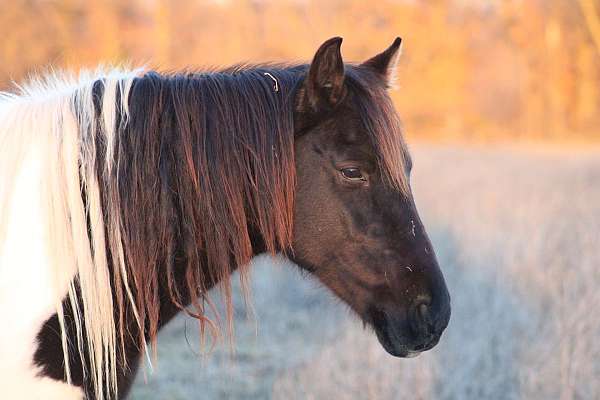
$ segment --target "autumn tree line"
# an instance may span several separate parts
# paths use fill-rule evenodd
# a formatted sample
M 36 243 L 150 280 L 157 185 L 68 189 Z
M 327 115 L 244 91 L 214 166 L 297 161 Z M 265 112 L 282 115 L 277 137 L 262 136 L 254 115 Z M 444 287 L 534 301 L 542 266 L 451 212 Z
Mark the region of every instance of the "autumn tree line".
M 307 61 L 323 40 L 336 35 L 344 36 L 343 52 L 346 59 L 360 61 L 383 49 L 398 35 L 403 38 L 403 53 L 398 70 L 398 86 L 393 95 L 409 136 L 439 139 L 487 139 L 494 138 L 558 140 L 570 139 L 599 140 L 600 134 L 600 0 L 379 0 L 375 1 L 353 0 L 242 0 L 238 1 L 178 0 L 0 0 L 0 89 L 9 89 L 12 81 L 21 81 L 29 75 L 46 70 L 49 66 L 73 69 L 100 64 L 127 63 L 164 71 L 270 60 Z

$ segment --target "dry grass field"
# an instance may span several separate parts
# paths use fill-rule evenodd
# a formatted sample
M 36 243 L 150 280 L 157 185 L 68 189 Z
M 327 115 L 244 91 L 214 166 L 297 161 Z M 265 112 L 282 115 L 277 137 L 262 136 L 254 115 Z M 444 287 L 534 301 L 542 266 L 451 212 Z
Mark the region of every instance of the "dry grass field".
M 159 358 L 152 373 L 140 374 L 131 398 L 168 400 L 198 398 L 271 399 L 599 399 L 600 391 L 600 151 L 589 150 L 498 147 L 420 146 L 413 148 L 415 167 L 412 179 L 417 204 L 435 247 L 452 296 L 453 315 L 449 326 L 437 348 L 414 359 L 395 359 L 385 353 L 375 338 L 348 310 L 314 281 L 303 277 L 294 267 L 260 258 L 255 262 L 252 285 L 255 316 L 247 319 L 242 299 L 237 299 L 235 353 L 223 342 L 208 356 L 200 356 L 194 321 L 181 317 L 166 327 L 159 337 Z

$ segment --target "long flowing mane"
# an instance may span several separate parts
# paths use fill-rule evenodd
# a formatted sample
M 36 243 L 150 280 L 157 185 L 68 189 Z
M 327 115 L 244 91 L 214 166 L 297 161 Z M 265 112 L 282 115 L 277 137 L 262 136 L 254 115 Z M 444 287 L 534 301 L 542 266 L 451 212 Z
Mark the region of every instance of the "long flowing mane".
M 128 334 L 125 319 L 134 319 L 139 327 L 138 346 L 144 351 L 147 341 L 155 342 L 159 326 L 161 304 L 169 301 L 204 323 L 208 288 L 219 282 L 231 320 L 231 289 L 228 275 L 239 266 L 243 283 L 247 278 L 247 265 L 257 249 L 273 253 L 290 249 L 291 243 L 295 178 L 294 159 L 294 95 L 307 66 L 267 66 L 237 67 L 206 73 L 185 73 L 164 75 L 141 71 L 99 71 L 74 77 L 54 74 L 20 89 L 17 95 L 3 94 L 0 100 L 0 183 L 0 245 L 6 234 L 10 197 L 18 172 L 34 156 L 41 159 L 44 213 L 47 230 L 47 253 L 55 276 L 56 308 L 61 326 L 65 327 L 63 296 L 75 316 L 76 340 L 62 333 L 63 352 L 87 353 L 96 399 L 110 398 L 117 390 L 116 369 Z M 389 134 L 398 130 L 391 102 L 355 71 L 349 68 L 350 84 L 364 93 L 357 100 L 387 176 L 398 187 L 407 189 L 404 171 L 404 148 L 399 136 Z M 65 356 L 67 382 L 70 378 L 69 357 Z

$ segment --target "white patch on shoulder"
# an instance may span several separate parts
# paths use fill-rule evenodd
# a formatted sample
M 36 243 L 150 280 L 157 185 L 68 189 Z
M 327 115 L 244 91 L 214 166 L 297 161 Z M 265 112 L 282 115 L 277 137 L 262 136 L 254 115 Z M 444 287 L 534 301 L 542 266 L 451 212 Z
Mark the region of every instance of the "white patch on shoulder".
M 35 146 L 28 151 L 18 175 L 7 212 L 6 240 L 0 246 L 0 315 L 3 321 L 0 331 L 0 399 L 55 399 L 67 400 L 84 398 L 80 388 L 48 378 L 39 376 L 40 369 L 33 364 L 33 357 L 37 347 L 36 337 L 45 321 L 55 313 L 55 304 L 67 294 L 67 282 L 60 282 L 54 286 L 56 276 L 50 271 L 46 243 L 46 228 L 42 222 L 44 220 L 42 202 L 41 183 L 43 167 L 40 149 Z
M 0 395 L 7 399 L 32 400 L 80 400 L 84 399 L 82 389 L 48 378 L 38 378 L 35 380 L 28 380 L 24 381 L 7 379 L 8 382 L 1 382 L 2 386 Z M 0 368 L 0 373 L 4 373 Z

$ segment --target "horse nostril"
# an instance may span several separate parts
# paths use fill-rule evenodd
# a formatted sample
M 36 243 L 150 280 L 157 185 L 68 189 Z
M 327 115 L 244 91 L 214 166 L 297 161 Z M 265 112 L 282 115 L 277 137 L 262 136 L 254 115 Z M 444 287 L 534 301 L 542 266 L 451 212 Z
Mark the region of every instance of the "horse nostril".
M 432 334 L 434 330 L 433 322 L 431 316 L 431 312 L 430 307 L 428 302 L 424 300 L 419 300 L 413 307 L 411 314 L 411 326 L 415 334 L 424 336 Z
M 427 318 L 428 318 L 429 310 L 429 306 L 425 303 L 424 302 L 419 304 L 417 310 L 420 317 L 424 320 Z

